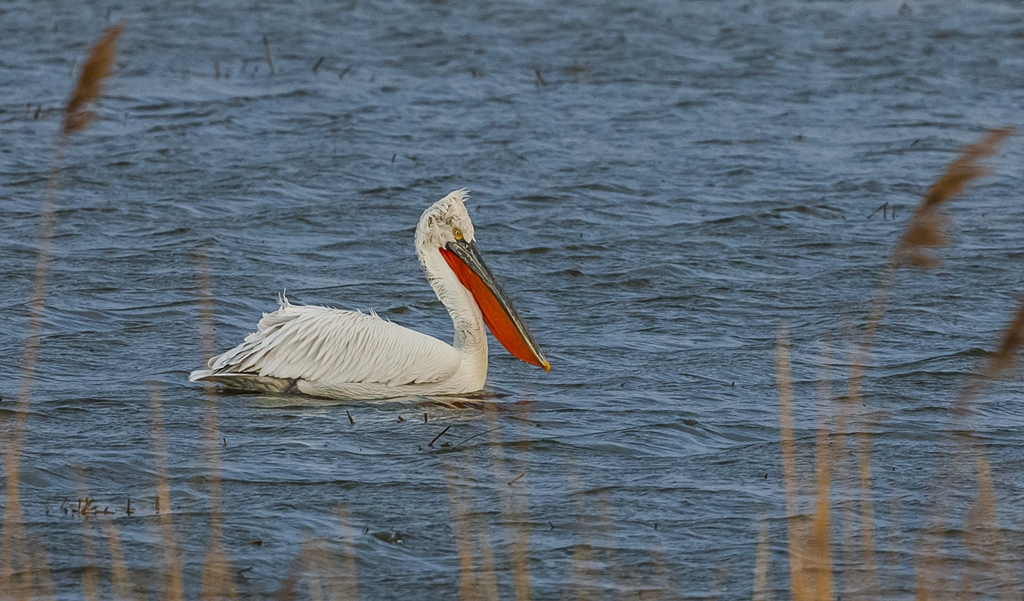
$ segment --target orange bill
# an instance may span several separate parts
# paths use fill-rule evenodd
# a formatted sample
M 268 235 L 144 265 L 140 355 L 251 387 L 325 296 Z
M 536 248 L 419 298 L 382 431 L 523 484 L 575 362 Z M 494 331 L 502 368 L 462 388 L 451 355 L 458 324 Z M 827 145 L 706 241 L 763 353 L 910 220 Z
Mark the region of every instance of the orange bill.
M 543 367 L 546 371 L 550 371 L 550 366 L 530 332 L 526 328 L 514 307 L 477 250 L 475 243 L 458 240 L 448 244 L 439 250 L 462 284 L 473 296 L 480 308 L 486 325 L 494 336 L 510 354 L 527 363 Z

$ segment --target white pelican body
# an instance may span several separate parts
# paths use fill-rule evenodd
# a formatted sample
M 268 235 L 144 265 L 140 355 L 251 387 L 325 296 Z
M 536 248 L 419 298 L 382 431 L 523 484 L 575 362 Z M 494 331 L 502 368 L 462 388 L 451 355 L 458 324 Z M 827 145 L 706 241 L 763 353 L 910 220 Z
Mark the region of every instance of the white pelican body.
M 368 314 L 314 306 L 295 306 L 282 295 L 278 311 L 264 314 L 255 333 L 249 334 L 239 346 L 209 360 L 208 369 L 193 371 L 189 379 L 216 381 L 229 388 L 259 392 L 294 393 L 337 399 L 376 399 L 411 396 L 463 394 L 480 390 L 486 381 L 488 357 L 485 323 L 510 352 L 524 361 L 550 369 L 548 362 L 476 250 L 473 226 L 463 203 L 468 193 L 459 189 L 425 210 L 416 229 L 416 251 L 430 284 L 452 318 L 455 333 L 453 345 Z

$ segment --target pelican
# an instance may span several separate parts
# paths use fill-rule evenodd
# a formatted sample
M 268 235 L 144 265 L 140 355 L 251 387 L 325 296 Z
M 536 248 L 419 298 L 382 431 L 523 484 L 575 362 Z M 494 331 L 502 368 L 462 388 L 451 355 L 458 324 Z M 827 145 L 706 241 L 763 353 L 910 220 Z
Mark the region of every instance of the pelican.
M 263 314 L 256 331 L 235 348 L 208 360 L 208 368 L 191 372 L 190 381 L 213 381 L 235 390 L 284 394 L 296 393 L 332 399 L 363 400 L 428 395 L 456 395 L 478 391 L 484 386 L 488 365 L 488 347 L 484 324 L 509 352 L 521 360 L 550 371 L 550 364 L 476 248 L 474 228 L 465 206 L 468 190 L 455 190 L 428 208 L 421 216 L 415 232 L 416 253 L 432 288 L 450 315 L 455 329 L 453 345 L 370 314 L 316 306 L 292 305 L 282 293 L 277 311 Z

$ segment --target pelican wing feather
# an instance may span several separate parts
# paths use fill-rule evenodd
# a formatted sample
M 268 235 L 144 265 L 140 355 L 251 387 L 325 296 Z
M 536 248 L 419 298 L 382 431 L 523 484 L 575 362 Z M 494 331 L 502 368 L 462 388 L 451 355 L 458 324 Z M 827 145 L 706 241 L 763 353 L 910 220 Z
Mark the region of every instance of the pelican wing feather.
M 292 305 L 282 296 L 280 309 L 271 313 L 265 313 L 257 326 L 257 331 L 247 336 L 241 345 L 209 360 L 211 375 L 250 374 L 266 377 L 312 381 L 330 385 L 353 383 L 377 383 L 391 386 L 445 381 L 457 372 L 461 362 L 460 354 L 451 346 L 437 339 L 381 319 L 377 315 L 315 306 Z

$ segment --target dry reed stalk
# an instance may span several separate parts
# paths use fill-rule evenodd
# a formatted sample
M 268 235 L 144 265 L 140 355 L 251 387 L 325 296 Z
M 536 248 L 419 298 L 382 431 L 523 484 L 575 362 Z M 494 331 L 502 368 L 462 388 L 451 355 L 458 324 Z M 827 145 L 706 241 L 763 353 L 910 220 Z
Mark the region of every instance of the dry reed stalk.
M 45 291 L 50 249 L 54 228 L 59 167 L 59 159 L 52 168 L 43 212 L 28 324 L 28 334 L 24 345 L 18 397 L 15 406 L 13 423 L 7 430 L 4 438 L 5 500 L 2 527 L 0 534 L 0 593 L 19 599 L 27 598 L 22 580 L 28 573 L 29 567 L 24 560 L 27 549 L 27 540 L 20 501 L 20 463 L 29 411 L 29 406 L 34 379 L 45 300 Z
M 304 545 L 299 557 L 299 561 L 303 567 L 306 576 L 308 597 L 311 601 L 325 601 L 323 581 L 332 572 L 329 568 L 330 562 L 329 554 L 322 541 L 316 540 L 308 540 Z
M 132 588 L 130 576 L 125 563 L 121 548 L 118 529 L 112 519 L 104 519 L 103 524 L 111 557 L 112 569 L 112 586 L 114 599 L 124 599 L 129 598 Z
M 100 96 L 104 81 L 110 74 L 116 58 L 117 41 L 124 28 L 123 24 L 119 23 L 107 28 L 102 36 L 93 47 L 86 61 L 83 65 L 79 78 L 65 107 L 61 134 L 65 136 L 85 129 L 96 118 L 90 107 Z
M 758 534 L 752 595 L 752 601 L 769 601 L 770 597 L 768 586 L 768 578 L 770 559 L 769 526 L 768 521 L 762 516 L 759 521 Z
M 529 561 L 529 549 L 530 527 L 528 521 L 526 505 L 526 493 L 522 492 L 514 495 L 513 502 L 512 519 L 514 523 L 512 541 L 509 556 L 509 560 L 513 575 L 515 601 L 529 601 L 531 597 L 531 591 Z M 525 473 L 525 466 L 521 465 L 521 473 Z
M 1020 599 L 1022 591 L 1006 568 L 1006 559 L 1012 557 L 997 522 L 998 513 L 990 466 L 984 453 L 980 448 L 976 448 L 975 461 L 977 473 L 978 496 L 965 521 L 964 530 L 966 534 L 965 541 L 968 548 L 973 548 L 975 554 L 979 559 L 978 564 L 996 584 L 1000 593 L 996 598 Z
M 793 400 L 788 337 L 785 327 L 781 327 L 778 334 L 776 363 L 777 375 L 777 385 L 780 407 L 780 437 L 788 537 L 788 551 L 791 592 L 793 601 L 802 601 L 812 599 L 806 577 L 804 558 L 804 528 L 799 514 L 798 501 L 799 492 L 796 471 L 793 414 L 792 406 Z
M 474 560 L 470 528 L 468 522 L 468 511 L 464 500 L 453 468 L 445 462 L 444 467 L 448 487 L 449 505 L 451 516 L 451 522 L 459 557 L 459 599 L 463 601 L 474 601 L 482 597 L 479 588 L 479 583 L 474 570 Z
M 924 580 L 924 594 L 927 598 L 936 599 L 949 595 L 955 588 L 954 581 L 957 576 L 958 565 L 948 551 L 952 546 L 949 539 L 955 531 L 949 526 L 953 509 L 951 503 L 947 502 L 933 509 L 929 525 L 922 534 L 915 550 L 915 560 L 918 576 L 919 592 Z M 948 502 L 948 497 L 944 496 L 939 498 Z
M 354 600 L 358 599 L 358 589 L 357 568 L 354 531 L 351 525 L 351 518 L 349 510 L 344 507 L 339 507 L 337 511 L 341 532 L 342 549 L 341 560 L 341 585 L 346 594 L 342 598 Z
M 496 601 L 500 598 L 497 586 L 497 575 L 493 550 L 493 546 L 490 540 L 488 523 L 481 515 L 477 520 L 470 519 L 469 524 L 479 548 L 480 558 L 480 572 L 479 583 L 482 594 L 480 598 L 490 601 Z
M 835 544 L 842 548 L 843 564 L 852 567 L 856 562 L 856 550 L 853 542 L 856 538 L 856 511 L 853 492 L 858 488 L 853 482 L 850 447 L 850 433 L 848 429 L 850 404 L 844 401 L 833 404 L 838 410 L 834 413 L 833 440 L 831 447 L 831 459 L 833 475 L 839 490 L 839 529 L 840 535 Z M 831 387 L 831 377 L 827 370 L 823 370 L 823 383 L 818 393 L 824 398 L 835 400 Z M 822 364 L 830 363 L 835 358 L 827 339 L 822 344 Z M 840 588 L 844 588 L 847 580 L 841 572 L 837 577 L 843 578 Z M 829 381 L 827 388 L 824 381 Z
M 315 566 L 311 565 L 310 567 L 315 567 L 316 571 L 310 569 L 307 572 L 308 588 L 308 594 L 310 601 L 325 601 L 324 591 L 320 579 L 319 574 L 322 574 L 322 566 L 324 562 L 317 561 Z
M 306 543 L 304 543 L 299 555 L 291 562 L 285 576 L 282 580 L 275 596 L 275 601 L 294 601 L 298 599 L 299 593 L 298 588 L 305 556 Z
M 237 589 L 230 563 L 223 549 L 223 517 L 222 504 L 220 440 L 217 411 L 217 394 L 215 386 L 210 383 L 204 383 L 204 406 L 205 410 L 203 430 L 208 473 L 208 494 L 210 501 L 209 541 L 201 575 L 201 593 L 204 598 L 237 599 Z M 213 312 L 206 251 L 204 247 L 200 247 L 196 254 L 197 277 L 200 311 L 200 338 L 203 357 L 213 356 L 215 347 L 213 335 Z
M 860 400 L 863 372 L 873 340 L 885 311 L 887 300 L 893 284 L 896 269 L 904 265 L 926 268 L 936 266 L 939 261 L 929 254 L 930 249 L 945 245 L 947 218 L 938 209 L 961 192 L 969 182 L 985 175 L 988 171 L 979 163 L 982 159 L 992 156 L 1007 137 L 1014 134 L 1015 130 L 1011 126 L 988 131 L 980 140 L 965 147 L 957 157 L 947 165 L 943 173 L 928 189 L 914 212 L 890 257 L 871 305 L 865 334 L 851 368 L 849 398 L 855 401 Z
M 580 519 L 580 533 L 583 541 L 574 545 L 571 568 L 572 576 L 566 583 L 576 585 L 576 596 L 579 601 L 589 600 L 598 597 L 597 573 L 593 566 L 595 561 L 593 540 L 590 521 L 591 512 L 584 500 L 574 462 L 567 461 L 567 477 L 574 501 L 576 514 Z
M 29 562 L 31 572 L 33 576 L 33 582 L 34 599 L 56 599 L 56 594 L 53 582 L 50 573 L 49 567 L 46 562 L 45 555 L 42 545 L 33 545 L 35 551 L 29 550 Z M 1 588 L 0 592 L 4 592 Z
M 157 482 L 157 505 L 160 516 L 161 541 L 164 554 L 164 563 L 163 570 L 166 580 L 163 587 L 162 598 L 166 601 L 180 601 L 184 599 L 183 586 L 183 561 L 174 530 L 172 511 L 169 496 L 169 487 L 167 475 L 167 457 L 159 389 L 155 383 L 151 391 L 151 433 L 153 441 Z
M 573 576 L 571 582 L 576 585 L 577 601 L 589 601 L 596 598 L 596 588 L 594 584 L 594 571 L 592 566 L 594 559 L 592 545 L 588 542 L 575 544 L 573 548 L 572 567 Z
M 657 599 L 664 600 L 667 591 L 674 591 L 681 590 L 677 587 L 673 586 L 672 579 L 669 570 L 666 555 L 663 546 L 659 543 L 651 553 L 651 558 L 654 565 L 655 578 L 658 583 L 656 587 L 652 585 L 652 588 L 658 592 Z M 648 597 L 641 592 L 639 596 L 644 599 Z M 763 599 L 760 601 L 767 601 L 767 599 Z
M 905 265 L 926 268 L 935 267 L 939 262 L 929 252 L 947 242 L 945 231 L 949 219 L 938 209 L 962 192 L 969 182 L 988 173 L 979 161 L 993 155 L 1005 139 L 1014 133 L 1014 128 L 1005 127 L 989 131 L 978 141 L 965 147 L 957 157 L 947 165 L 943 173 L 929 188 L 916 208 L 904 232 L 893 250 L 871 304 L 865 332 L 851 363 L 847 398 L 854 404 L 861 404 L 863 377 L 871 346 L 885 312 L 885 308 L 894 283 L 896 269 Z M 875 558 L 873 524 L 873 505 L 871 495 L 871 435 L 866 421 L 857 427 L 856 440 L 861 496 L 861 560 L 867 571 L 866 578 L 875 584 L 869 588 L 868 595 L 877 592 L 877 566 Z
M 84 594 L 84 598 L 88 601 L 98 601 L 99 597 L 98 568 L 95 562 L 92 546 L 92 540 L 89 534 L 88 522 L 88 517 L 83 516 L 83 534 L 81 550 L 81 555 L 85 563 L 82 570 L 81 579 Z
M 817 484 L 815 512 L 812 519 L 810 537 L 807 546 L 808 567 L 810 579 L 813 584 L 814 598 L 818 601 L 830 601 L 833 597 L 832 565 L 830 539 L 830 503 L 831 465 L 827 431 L 819 429 L 816 455 L 817 463 L 816 478 Z
M 529 527 L 526 522 L 526 507 L 524 486 L 511 487 L 511 483 L 520 481 L 521 476 L 509 481 L 504 454 L 504 441 L 499 431 L 501 427 L 497 423 L 497 412 L 491 408 L 486 415 L 495 480 L 498 484 L 499 506 L 501 511 L 503 528 L 507 532 L 511 532 L 512 536 L 508 554 L 509 565 L 512 572 L 515 601 L 528 601 L 531 596 L 529 570 Z M 521 475 L 526 473 L 525 461 L 520 459 L 517 464 L 518 470 Z M 502 487 L 501 483 L 510 483 Z M 528 452 L 528 448 L 521 452 Z
M 833 459 L 829 441 L 830 433 L 826 417 L 826 408 L 833 398 L 830 382 L 831 376 L 826 362 L 822 362 L 819 380 L 819 424 L 816 439 L 816 473 L 815 478 L 817 486 L 815 505 L 807 547 L 809 576 L 814 588 L 814 598 L 819 601 L 830 601 L 833 596 L 833 566 L 831 556 L 830 530 L 831 526 L 830 511 Z M 827 354 L 827 344 L 824 349 Z
M 98 99 L 104 79 L 108 76 L 116 54 L 116 41 L 124 27 L 119 24 L 107 29 L 91 51 L 65 109 L 63 126 L 58 141 L 42 213 L 37 260 L 29 309 L 28 331 L 23 351 L 22 366 L 14 422 L 5 441 L 4 458 L 6 477 L 3 530 L 0 539 L 0 593 L 25 563 L 21 558 L 26 556 L 26 535 L 23 523 L 19 492 L 20 480 L 20 463 L 37 360 L 45 300 L 50 250 L 56 218 L 56 209 L 64 142 L 68 134 L 85 129 L 92 118 L 92 113 L 87 110 L 87 105 Z
M 994 378 L 1000 376 L 1013 367 L 1015 355 L 1024 340 L 1024 302 L 1022 302 L 1011 321 L 1004 330 L 999 344 L 996 351 L 991 355 L 984 370 L 984 374 Z
M 916 582 L 915 601 L 929 601 L 934 598 L 932 585 L 936 571 L 933 565 L 934 556 L 926 558 L 919 553 L 916 558 Z
M 948 164 L 944 172 L 929 188 L 914 212 L 893 254 L 892 261 L 895 266 L 906 264 L 926 268 L 935 266 L 940 262 L 928 253 L 929 249 L 945 245 L 947 241 L 945 230 L 948 218 L 937 211 L 939 207 L 961 193 L 970 181 L 985 176 L 989 172 L 979 161 L 995 154 L 1006 138 L 1014 134 L 1014 127 L 1005 127 L 988 131 L 980 140 L 965 147 L 955 159 Z
M 891 591 L 900 589 L 904 584 L 904 577 L 899 572 L 898 565 L 903 556 L 900 548 L 904 540 L 903 533 L 900 528 L 903 517 L 903 507 L 899 496 L 890 500 L 888 504 L 889 516 L 890 514 L 888 530 L 879 528 L 879 537 L 883 539 L 879 553 L 881 557 L 879 574 L 881 590 Z
M 604 577 L 621 584 L 625 579 L 623 572 L 620 568 L 616 548 L 616 536 L 614 522 L 607 499 L 603 493 L 597 499 L 595 514 L 597 518 L 597 531 L 601 538 L 601 547 L 604 551 L 602 559 L 606 567 L 603 571 Z
M 1022 301 L 1011 320 L 1003 330 L 997 348 L 982 366 L 981 373 L 984 378 L 996 379 L 1003 376 L 1014 367 L 1014 359 L 1024 340 L 1024 301 Z M 976 377 L 970 380 L 961 390 L 952 407 L 952 411 L 955 416 L 965 416 L 973 405 L 975 399 L 985 384 L 984 379 Z
M 26 561 L 28 544 L 20 507 L 17 485 L 17 477 L 13 478 L 15 484 L 11 484 L 10 470 L 8 472 L 8 482 L 6 492 L 2 538 L 0 538 L 0 585 L 0 595 L 20 601 L 29 599 L 32 594 L 32 563 Z
M 871 596 L 878 596 L 878 569 L 875 551 L 873 501 L 871 486 L 872 477 L 871 472 L 871 433 L 864 429 L 855 433 L 856 449 L 860 490 L 861 516 L 860 524 L 861 560 L 864 572 L 863 579 L 866 585 L 866 595 Z M 866 427 L 867 423 L 861 426 Z

